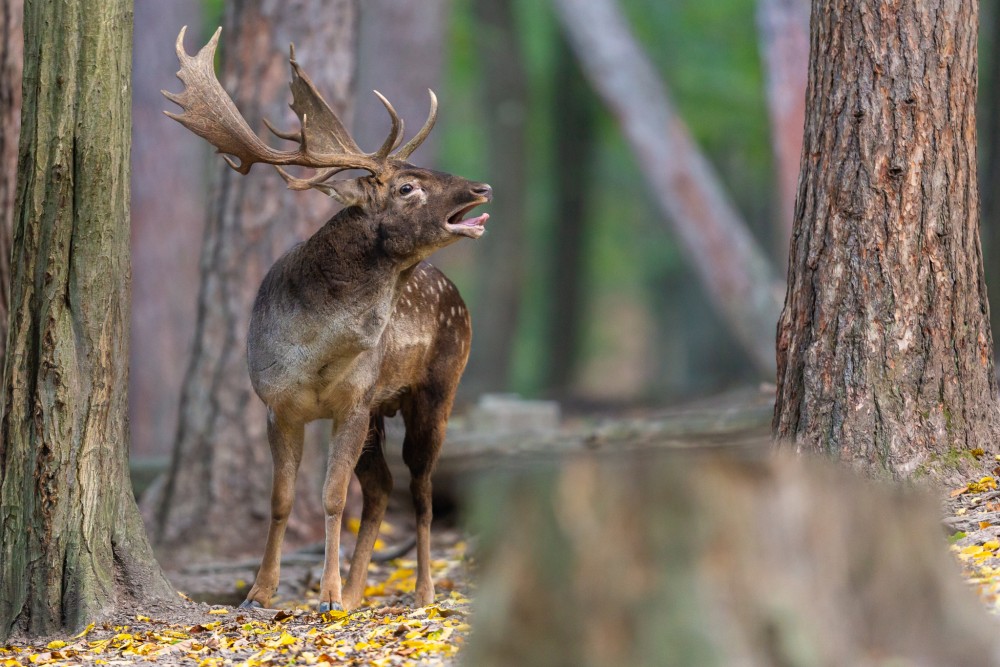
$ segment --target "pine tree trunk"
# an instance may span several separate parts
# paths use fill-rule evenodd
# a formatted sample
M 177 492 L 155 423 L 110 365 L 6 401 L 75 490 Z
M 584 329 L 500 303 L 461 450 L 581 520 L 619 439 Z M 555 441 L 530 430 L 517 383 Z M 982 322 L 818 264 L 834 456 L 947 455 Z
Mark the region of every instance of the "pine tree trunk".
M 317 192 L 291 192 L 273 169 L 261 166 L 244 177 L 217 160 L 219 176 L 201 257 L 201 282 L 193 356 L 183 385 L 178 432 L 170 470 L 158 496 L 151 499 L 153 537 L 165 556 L 260 554 L 270 514 L 271 458 L 267 443 L 265 409 L 251 388 L 245 358 L 247 327 L 252 303 L 264 274 L 278 256 L 316 231 L 332 214 L 333 204 Z M 234 2 L 227 6 L 223 31 L 224 57 L 220 80 L 255 131 L 264 138 L 270 135 L 263 123 L 264 117 L 285 129 L 297 126 L 290 109 L 288 45 L 294 38 L 297 60 L 341 118 L 348 123 L 354 73 L 357 0 L 300 0 L 280 3 Z M 319 495 L 324 467 L 319 438 L 307 443 L 286 543 L 292 544 L 322 536 L 324 517 Z M 187 44 L 190 52 L 203 44 Z
M 149 549 L 129 484 L 127 407 L 129 287 L 129 155 L 132 0 L 67 0 L 57 3 L 30 1 L 25 6 L 24 112 L 22 126 L 12 265 L 11 320 L 0 433 L 0 641 L 16 629 L 39 635 L 70 630 L 119 607 L 171 593 Z
M 973 0 L 892 4 L 875 0 L 824 2 L 814 1 L 803 170 L 796 210 L 786 301 L 778 332 L 778 384 L 774 434 L 804 450 L 824 452 L 872 470 L 904 477 L 943 452 L 981 447 L 994 452 L 998 434 L 997 388 L 993 373 L 992 344 L 978 230 L 975 109 L 978 4 Z
M 23 0 L 0 0 L 0 375 L 4 365 L 4 352 L 6 344 L 10 294 L 9 289 L 10 271 L 11 233 L 13 224 L 16 184 L 18 139 L 20 126 L 23 49 L 22 28 Z

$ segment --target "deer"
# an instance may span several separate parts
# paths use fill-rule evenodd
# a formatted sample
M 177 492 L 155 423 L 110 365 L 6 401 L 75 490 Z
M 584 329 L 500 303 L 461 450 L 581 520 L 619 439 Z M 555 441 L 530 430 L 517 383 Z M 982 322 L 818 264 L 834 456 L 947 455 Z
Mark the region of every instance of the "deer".
M 323 491 L 325 518 L 325 552 L 319 611 L 355 609 L 362 601 L 370 560 L 392 487 L 392 477 L 384 456 L 385 418 L 400 413 L 406 430 L 401 455 L 411 474 L 410 488 L 416 516 L 417 571 L 414 601 L 418 607 L 434 602 L 434 587 L 430 576 L 431 476 L 442 447 L 455 393 L 470 353 L 471 327 L 469 312 L 455 285 L 425 259 L 437 250 L 464 238 L 478 239 L 484 234 L 488 213 L 465 219 L 474 208 L 493 200 L 490 185 L 413 165 L 406 160 L 427 137 L 437 119 L 437 98 L 431 90 L 429 117 L 416 135 L 403 145 L 404 123 L 384 95 L 374 92 L 390 116 L 390 132 L 376 152 L 364 153 L 295 59 L 294 44 L 290 48 L 292 108 L 299 121 L 299 130 L 283 132 L 264 119 L 265 126 L 278 138 L 298 145 L 289 151 L 270 147 L 251 128 L 216 77 L 213 62 L 222 27 L 194 57 L 184 49 L 185 26 L 175 41 L 183 92 L 161 92 L 182 109 L 181 113 L 163 112 L 214 146 L 232 168 L 245 175 L 256 162 L 273 165 L 291 190 L 318 190 L 344 206 L 315 234 L 280 257 L 266 273 L 252 307 L 247 340 L 247 362 L 252 387 L 266 408 L 268 441 L 273 461 L 271 513 L 261 566 L 242 607 L 268 607 L 279 582 L 281 546 L 294 497 L 293 491 L 302 454 L 305 423 L 330 418 L 334 424 Z M 342 587 L 339 552 L 342 519 L 352 472 L 357 475 L 362 491 L 362 517 L 346 581 Z M 330 180 L 346 169 L 367 172 L 357 178 Z M 308 178 L 291 175 L 288 165 L 314 170 Z

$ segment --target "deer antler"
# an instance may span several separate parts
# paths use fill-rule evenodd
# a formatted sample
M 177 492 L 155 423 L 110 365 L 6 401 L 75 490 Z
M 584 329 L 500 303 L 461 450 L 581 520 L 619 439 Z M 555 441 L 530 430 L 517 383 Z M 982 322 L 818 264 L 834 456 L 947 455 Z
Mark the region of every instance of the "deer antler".
M 177 36 L 176 49 L 181 68 L 176 75 L 186 86 L 179 94 L 161 91 L 163 95 L 183 109 L 182 113 L 163 112 L 214 145 L 232 168 L 245 175 L 256 162 L 274 165 L 291 189 L 302 190 L 323 182 L 342 170 L 363 169 L 378 177 L 391 159 L 404 160 L 424 141 L 436 122 L 437 100 L 432 90 L 429 117 L 419 132 L 393 154 L 402 139 L 404 125 L 393 107 L 381 93 L 374 91 L 390 115 L 391 129 L 381 147 L 373 153 L 364 153 L 295 59 L 294 45 L 290 49 L 292 108 L 301 123 L 298 131 L 280 131 L 264 118 L 265 126 L 279 138 L 298 143 L 298 150 L 282 151 L 271 148 L 254 133 L 218 80 L 214 71 L 214 57 L 221 31 L 220 27 L 208 43 L 193 58 L 183 47 L 186 25 Z M 310 178 L 295 178 L 280 167 L 288 164 L 322 170 Z
M 377 175 L 384 170 L 385 160 L 363 153 L 336 116 L 292 58 L 293 77 L 292 82 L 293 101 L 292 107 L 300 119 L 301 129 L 298 133 L 286 133 L 275 130 L 268 122 L 268 127 L 280 137 L 299 142 L 299 150 L 279 151 L 268 146 L 253 132 L 215 76 L 213 60 L 222 28 L 217 30 L 209 42 L 193 57 L 187 54 L 183 45 L 186 26 L 178 34 L 176 49 L 181 68 L 177 75 L 185 84 L 184 92 L 178 94 L 162 91 L 165 97 L 183 108 L 183 114 L 165 113 L 216 147 L 232 168 L 245 175 L 256 162 L 277 165 L 293 165 L 322 169 L 363 169 Z M 240 159 L 237 164 L 229 155 Z

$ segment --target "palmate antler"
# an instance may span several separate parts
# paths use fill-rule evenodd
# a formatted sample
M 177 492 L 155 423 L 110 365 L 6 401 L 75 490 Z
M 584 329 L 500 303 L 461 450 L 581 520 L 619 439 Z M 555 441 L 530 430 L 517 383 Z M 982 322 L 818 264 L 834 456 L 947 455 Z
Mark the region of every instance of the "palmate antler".
M 417 135 L 393 153 L 403 136 L 403 122 L 387 99 L 379 93 L 375 93 L 388 111 L 391 121 L 390 133 L 377 151 L 368 154 L 362 151 L 295 59 L 294 46 L 290 50 L 292 109 L 300 120 L 300 131 L 285 132 L 275 129 L 265 118 L 264 123 L 277 137 L 300 144 L 298 150 L 284 151 L 271 148 L 254 133 L 216 77 L 214 70 L 214 57 L 221 31 L 220 27 L 208 43 L 192 58 L 183 47 L 186 25 L 177 36 L 176 49 L 181 67 L 176 76 L 186 85 L 181 94 L 162 91 L 163 95 L 184 109 L 180 114 L 163 112 L 216 147 L 233 169 L 245 175 L 258 162 L 274 165 L 292 189 L 307 189 L 344 170 L 363 169 L 378 177 L 385 169 L 390 160 L 405 160 L 424 141 L 436 121 L 437 97 L 430 91 L 431 107 L 428 119 Z M 280 167 L 290 165 L 321 169 L 319 173 L 308 179 L 294 178 Z

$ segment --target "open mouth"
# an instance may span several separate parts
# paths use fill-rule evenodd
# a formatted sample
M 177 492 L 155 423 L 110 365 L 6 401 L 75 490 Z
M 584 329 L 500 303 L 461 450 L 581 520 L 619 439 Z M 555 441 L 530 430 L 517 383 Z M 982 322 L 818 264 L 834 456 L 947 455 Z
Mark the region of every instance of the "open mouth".
M 485 224 L 489 217 L 489 213 L 484 213 L 478 216 L 472 218 L 464 219 L 465 215 L 478 206 L 487 200 L 482 200 L 469 205 L 462 208 L 450 215 L 446 221 L 445 226 L 450 232 L 467 236 L 474 238 L 479 238 L 485 231 Z

